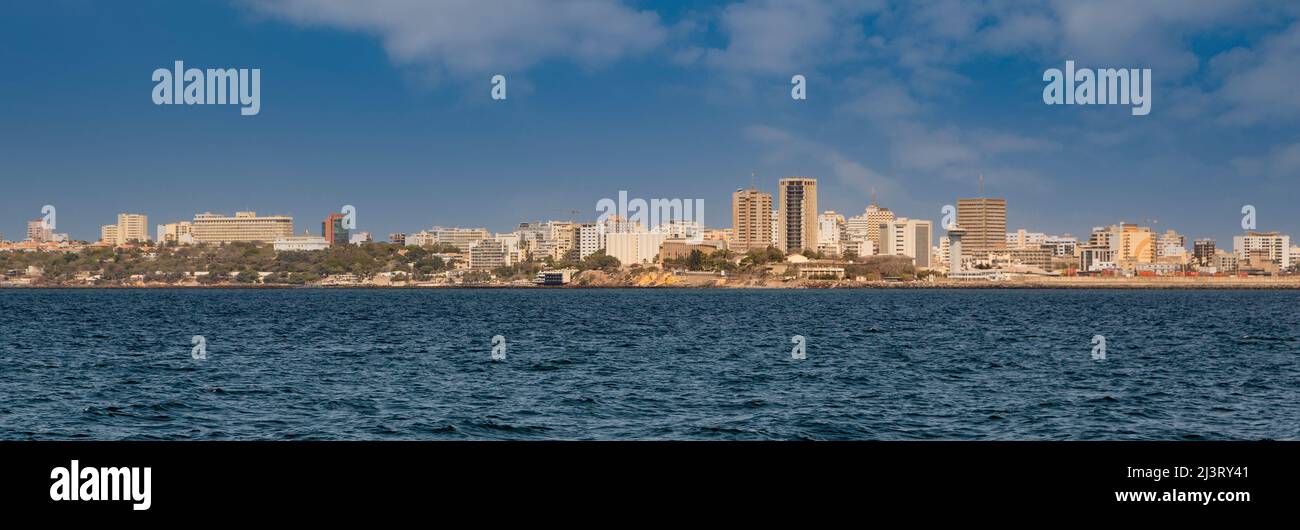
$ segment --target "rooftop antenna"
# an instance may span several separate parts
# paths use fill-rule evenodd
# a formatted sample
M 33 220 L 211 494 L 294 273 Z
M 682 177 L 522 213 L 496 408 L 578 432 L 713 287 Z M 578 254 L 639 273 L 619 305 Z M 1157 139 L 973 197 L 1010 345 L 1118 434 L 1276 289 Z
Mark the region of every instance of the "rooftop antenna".
M 876 190 L 874 186 L 871 189 L 872 200 L 871 205 L 872 206 L 877 206 L 877 199 Z
M 980 198 L 984 198 L 984 177 L 981 173 L 979 176 L 979 194 Z
M 756 190 L 755 177 L 756 173 L 755 171 L 751 171 L 751 188 L 752 190 Z

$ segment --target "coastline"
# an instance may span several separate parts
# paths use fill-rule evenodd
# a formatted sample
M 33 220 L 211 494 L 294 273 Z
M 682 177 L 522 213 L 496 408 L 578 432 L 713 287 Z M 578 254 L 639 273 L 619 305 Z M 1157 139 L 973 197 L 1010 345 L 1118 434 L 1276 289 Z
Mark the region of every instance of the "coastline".
M 574 284 L 554 286 L 507 284 L 413 285 L 379 285 L 367 284 L 345 285 L 249 285 L 236 283 L 203 285 L 169 284 L 115 285 L 0 285 L 0 290 L 80 289 L 125 290 L 177 289 L 188 290 L 410 290 L 445 289 L 509 289 L 532 290 L 607 289 L 726 290 L 730 289 L 765 290 L 798 289 L 905 289 L 928 290 L 1205 290 L 1300 290 L 1300 278 L 1283 280 L 1274 279 L 1208 278 L 1147 279 L 1115 278 L 1102 279 L 1060 278 L 1056 279 L 993 281 L 838 281 L 815 281 L 708 283 L 660 285 L 614 284 L 584 285 Z

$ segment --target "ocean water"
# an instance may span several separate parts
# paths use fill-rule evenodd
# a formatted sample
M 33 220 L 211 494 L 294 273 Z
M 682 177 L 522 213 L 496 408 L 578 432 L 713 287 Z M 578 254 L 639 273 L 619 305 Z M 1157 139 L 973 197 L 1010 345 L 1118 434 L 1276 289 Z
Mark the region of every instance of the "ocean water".
M 696 439 L 1073 440 L 1300 439 L 1300 291 L 495 289 L 389 290 L 34 290 L 0 289 L 0 439 L 325 439 Z M 1106 337 L 1106 360 L 1093 360 L 1094 334 Z M 207 359 L 193 359 L 191 337 L 204 336 Z M 794 335 L 804 336 L 806 360 L 791 359 Z M 494 335 L 505 337 L 505 360 L 492 361 Z

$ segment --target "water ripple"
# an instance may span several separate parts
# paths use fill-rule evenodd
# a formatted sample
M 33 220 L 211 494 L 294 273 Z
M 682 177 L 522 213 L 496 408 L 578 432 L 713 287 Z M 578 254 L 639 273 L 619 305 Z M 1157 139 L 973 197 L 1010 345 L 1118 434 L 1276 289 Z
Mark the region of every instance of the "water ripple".
M 1300 293 L 1287 291 L 705 290 L 303 290 L 0 290 L 0 428 L 2 439 L 327 439 L 691 439 L 716 440 L 937 439 L 1147 440 L 1300 439 Z M 190 336 L 206 336 L 209 358 L 197 362 L 190 357 Z M 1107 361 L 1092 361 L 1090 338 L 1098 333 L 1107 337 Z M 493 335 L 508 339 L 507 360 L 490 361 Z M 792 335 L 806 337 L 807 360 L 791 360 Z

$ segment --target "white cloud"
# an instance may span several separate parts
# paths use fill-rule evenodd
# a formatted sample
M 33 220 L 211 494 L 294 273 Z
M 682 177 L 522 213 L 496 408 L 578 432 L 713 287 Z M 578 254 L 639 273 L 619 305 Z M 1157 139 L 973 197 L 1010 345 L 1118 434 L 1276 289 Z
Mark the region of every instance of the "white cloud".
M 983 47 L 995 53 L 1009 53 L 1042 50 L 1052 45 L 1059 36 L 1057 20 L 1049 14 L 1040 12 L 1028 12 L 1024 13 L 1011 13 L 1001 18 L 983 30 L 981 34 Z
M 1053 4 L 1061 23 L 1062 38 L 1059 51 L 1070 58 L 1102 65 L 1120 65 L 1152 68 L 1165 80 L 1176 79 L 1199 70 L 1199 61 L 1187 42 L 1192 35 L 1208 29 L 1220 30 L 1247 20 L 1254 6 L 1262 3 L 1256 0 L 1152 0 L 1140 2 L 1125 0 L 1105 0 L 1089 2 L 1055 0 Z
M 1033 2 L 999 0 L 925 0 L 894 4 L 888 17 L 876 19 L 873 29 L 885 36 L 891 47 L 890 57 L 915 76 L 914 82 L 946 82 L 954 79 L 956 67 L 979 55 L 999 56 L 1015 54 L 1052 64 L 1068 59 L 1094 64 L 1154 68 L 1162 80 L 1175 80 L 1198 71 L 1200 62 L 1188 43 L 1192 37 L 1205 32 L 1236 28 L 1271 17 L 1276 7 L 1259 0 L 1096 0 L 1083 3 L 1075 0 L 1044 0 Z
M 976 130 L 971 135 L 971 141 L 984 152 L 993 155 L 1021 152 L 1042 152 L 1056 150 L 1062 147 L 1058 143 L 1043 139 L 990 130 Z
M 959 138 L 958 130 L 954 127 L 931 130 L 917 124 L 899 124 L 893 129 L 894 140 L 892 145 L 894 161 L 903 169 L 918 170 L 931 173 L 962 166 L 970 167 L 974 171 L 978 171 L 977 163 L 980 157 L 977 151 Z
M 1221 119 L 1227 123 L 1240 124 L 1251 124 L 1281 117 L 1293 117 L 1300 113 L 1300 98 L 1296 98 L 1295 87 L 1300 86 L 1300 22 L 1291 26 L 1285 31 L 1266 39 L 1253 49 L 1234 49 L 1219 55 L 1211 62 L 1217 76 L 1224 80 L 1218 93 L 1227 108 Z
M 612 0 L 568 0 L 560 2 L 536 0 L 244 0 L 255 12 L 302 25 L 332 27 L 378 35 L 391 58 L 399 64 L 428 68 L 433 75 L 469 76 L 492 72 L 510 72 L 528 68 L 540 62 L 555 59 L 567 60 L 586 66 L 596 66 L 656 48 L 664 42 L 668 33 L 656 12 L 639 11 Z
M 812 160 L 824 166 L 841 183 L 857 191 L 865 197 L 874 191 L 897 200 L 902 200 L 908 195 L 905 187 L 896 179 L 882 174 L 853 159 L 837 150 L 774 127 L 763 125 L 756 125 L 745 128 L 744 133 L 751 139 L 759 142 L 772 149 L 768 154 L 784 158 L 796 158 Z
M 731 4 L 724 8 L 718 18 L 718 30 L 729 39 L 725 47 L 698 48 L 690 52 L 706 65 L 730 72 L 749 74 L 778 74 L 807 73 L 824 64 L 838 61 L 855 54 L 864 42 L 860 16 L 881 6 L 878 2 L 823 0 L 751 0 Z
M 870 75 L 857 77 L 840 83 L 849 94 L 855 94 L 842 108 L 847 112 L 880 121 L 891 121 L 913 116 L 922 112 L 924 107 L 912 96 L 907 87 L 882 73 L 874 73 Z
M 974 182 L 981 173 L 1004 184 L 1045 190 L 1046 185 L 1036 173 L 1005 166 L 1000 155 L 1049 151 L 1059 149 L 1060 145 L 1053 142 L 1002 132 L 987 130 L 965 131 L 955 126 L 931 129 L 917 123 L 897 123 L 890 127 L 892 137 L 891 149 L 894 162 L 900 168 L 950 180 Z
M 1259 157 L 1242 157 L 1234 159 L 1231 163 L 1240 176 L 1250 178 L 1293 179 L 1300 176 L 1300 143 L 1292 143 L 1292 144 L 1276 147 L 1267 154 Z

